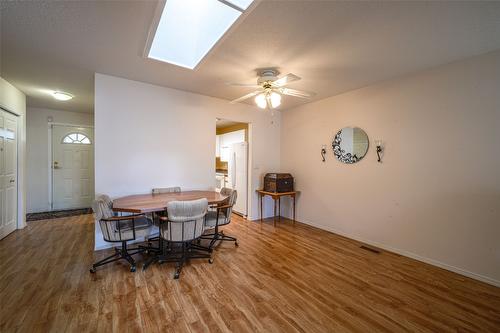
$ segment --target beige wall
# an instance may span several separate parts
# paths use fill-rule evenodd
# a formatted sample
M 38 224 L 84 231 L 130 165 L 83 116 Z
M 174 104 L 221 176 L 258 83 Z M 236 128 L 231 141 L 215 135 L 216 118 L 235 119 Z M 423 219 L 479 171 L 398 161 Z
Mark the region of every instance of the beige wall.
M 280 132 L 280 113 L 276 111 L 274 117 L 267 111 L 245 104 L 232 104 L 224 100 L 100 74 L 95 75 L 95 176 L 96 193 L 106 193 L 113 197 L 137 193 L 149 193 L 153 187 L 181 186 L 186 189 L 215 188 L 215 144 L 216 118 L 228 119 L 239 122 L 249 123 L 250 150 L 249 155 L 249 168 L 251 175 L 248 195 L 250 199 L 249 219 L 258 218 L 256 189 L 261 186 L 263 175 L 268 172 L 275 172 L 279 170 Z M 103 246 L 98 229 L 96 235 L 96 248 Z M 272 212 L 270 203 L 265 215 L 269 216 Z
M 26 211 L 26 133 L 26 97 L 22 92 L 2 78 L 0 76 L 0 106 L 6 110 L 19 116 L 18 121 L 18 223 L 18 228 L 24 228 L 26 225 L 25 217 Z
M 281 137 L 281 172 L 290 172 L 295 176 L 297 189 L 302 192 L 298 200 L 298 219 L 306 223 L 444 267 L 500 286 L 500 51 L 443 66 L 410 76 L 381 83 L 282 112 Z M 344 126 L 358 126 L 366 131 L 371 142 L 366 158 L 354 165 L 346 165 L 335 160 L 330 145 L 335 133 Z M 385 155 L 382 163 L 377 163 L 374 139 L 382 139 L 385 143 Z M 327 163 L 321 163 L 320 149 L 322 144 L 328 144 Z
M 48 117 L 52 117 L 53 123 L 58 123 L 93 126 L 93 114 L 89 113 L 75 112 L 38 108 L 27 108 L 27 136 L 26 140 L 27 144 L 27 213 L 47 211 L 50 210 L 49 189 L 49 160 Z

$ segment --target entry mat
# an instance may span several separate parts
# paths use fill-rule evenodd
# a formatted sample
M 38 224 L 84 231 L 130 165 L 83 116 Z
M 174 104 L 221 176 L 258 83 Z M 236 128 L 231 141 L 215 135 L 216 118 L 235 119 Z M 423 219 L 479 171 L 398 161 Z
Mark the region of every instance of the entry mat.
M 82 209 L 61 210 L 48 212 L 32 213 L 28 213 L 26 216 L 26 221 L 34 221 L 59 218 L 88 214 L 92 214 L 93 212 L 91 208 L 84 208 Z

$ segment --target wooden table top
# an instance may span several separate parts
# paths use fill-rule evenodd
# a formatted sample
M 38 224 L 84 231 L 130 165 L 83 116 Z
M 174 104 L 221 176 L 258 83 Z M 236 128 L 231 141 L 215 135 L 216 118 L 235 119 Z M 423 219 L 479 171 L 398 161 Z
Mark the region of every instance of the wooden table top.
M 183 191 L 181 192 L 173 193 L 149 194 L 131 195 L 113 200 L 113 210 L 120 212 L 141 213 L 156 212 L 165 210 L 168 202 L 173 201 L 182 201 L 195 200 L 205 198 L 207 199 L 209 204 L 217 204 L 222 202 L 228 197 L 214 191 Z

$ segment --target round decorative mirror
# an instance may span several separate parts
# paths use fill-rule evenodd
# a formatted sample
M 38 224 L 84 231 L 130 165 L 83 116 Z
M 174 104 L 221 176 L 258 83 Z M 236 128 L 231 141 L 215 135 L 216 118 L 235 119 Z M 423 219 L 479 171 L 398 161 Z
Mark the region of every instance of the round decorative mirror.
M 332 144 L 334 154 L 339 161 L 348 164 L 352 164 L 361 160 L 367 153 L 369 142 L 367 134 L 361 129 L 357 127 L 345 127 L 336 134 Z

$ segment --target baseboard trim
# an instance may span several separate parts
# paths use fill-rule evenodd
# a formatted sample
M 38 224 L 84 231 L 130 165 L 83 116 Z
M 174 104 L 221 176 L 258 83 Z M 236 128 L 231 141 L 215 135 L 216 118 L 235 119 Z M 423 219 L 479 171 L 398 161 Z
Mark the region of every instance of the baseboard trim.
M 322 225 L 308 221 L 300 221 L 300 222 L 344 237 L 379 248 L 384 250 L 429 264 L 464 276 L 476 280 L 498 287 L 500 287 L 500 281 L 489 277 L 465 270 L 461 268 L 454 266 L 429 258 L 424 257 L 417 254 L 390 246 L 381 243 L 344 232 L 338 230 L 329 226 Z

